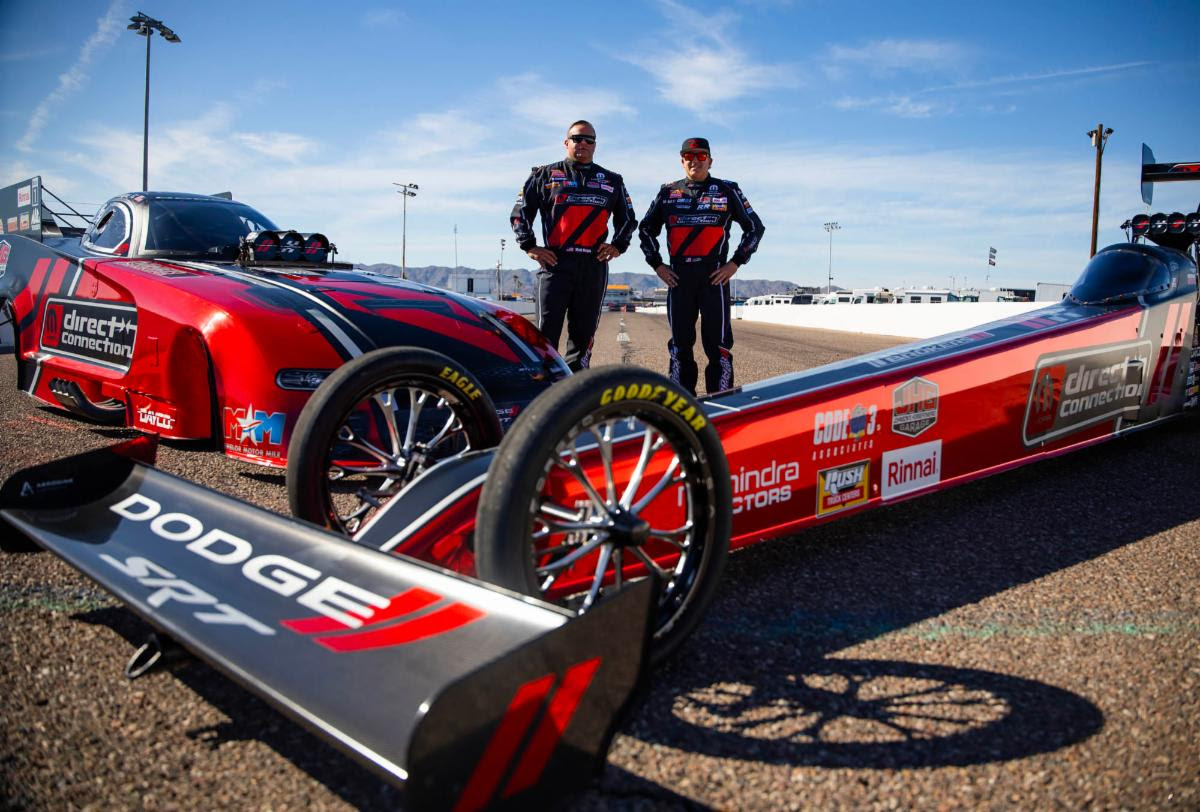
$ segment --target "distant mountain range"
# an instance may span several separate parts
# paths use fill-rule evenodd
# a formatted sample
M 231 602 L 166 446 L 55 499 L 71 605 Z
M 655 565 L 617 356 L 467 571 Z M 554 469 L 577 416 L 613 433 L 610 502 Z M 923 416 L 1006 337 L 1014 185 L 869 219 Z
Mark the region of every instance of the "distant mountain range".
M 453 273 L 488 274 L 495 279 L 495 269 L 479 269 L 460 267 L 456 269 L 444 266 L 428 266 L 407 268 L 408 278 L 419 283 L 446 288 L 451 287 L 450 280 Z M 786 293 L 798 287 L 795 283 L 775 280 L 747 279 L 740 274 L 734 279 L 735 293 L 739 298 L 776 293 Z M 612 272 L 609 279 L 609 284 L 628 284 L 637 296 L 648 295 L 651 290 L 665 286 L 656 274 L 648 273 Z M 523 295 L 532 295 L 535 283 L 534 272 L 523 268 L 507 268 L 502 271 L 502 288 L 505 293 L 512 293 L 515 285 L 517 293 Z M 359 264 L 355 267 L 379 273 L 401 276 L 401 267 L 386 263 L 377 263 L 372 265 Z

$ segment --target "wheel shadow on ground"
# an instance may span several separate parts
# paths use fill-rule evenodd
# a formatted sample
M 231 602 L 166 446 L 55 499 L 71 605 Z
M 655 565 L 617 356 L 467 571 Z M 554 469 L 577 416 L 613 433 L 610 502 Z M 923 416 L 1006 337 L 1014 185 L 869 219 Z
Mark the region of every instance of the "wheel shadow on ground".
M 963 766 L 1024 757 L 1074 744 L 1102 730 L 1105 716 L 1089 700 L 1049 684 L 986 671 L 905 662 L 837 659 L 837 651 L 921 623 L 1199 518 L 1200 504 L 1188 495 L 1196 451 L 1200 449 L 1200 422 L 1188 419 L 958 488 L 812 529 L 799 536 L 732 555 L 719 596 L 700 629 L 666 668 L 652 677 L 652 688 L 622 731 L 644 741 L 715 756 L 790 765 L 863 768 Z M 937 634 L 936 622 L 906 634 Z

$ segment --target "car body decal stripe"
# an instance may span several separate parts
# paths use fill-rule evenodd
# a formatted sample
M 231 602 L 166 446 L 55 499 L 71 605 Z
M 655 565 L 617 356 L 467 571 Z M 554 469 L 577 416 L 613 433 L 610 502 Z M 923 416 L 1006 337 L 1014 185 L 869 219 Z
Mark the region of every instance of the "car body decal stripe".
M 514 696 L 454 808 L 456 812 L 466 812 L 483 808 L 488 804 L 517 745 L 528 729 L 555 681 L 554 674 L 548 674 L 519 686 Z
M 546 711 L 527 746 L 504 791 L 502 797 L 506 798 L 534 786 L 542 774 L 555 748 L 561 739 L 601 663 L 601 659 L 597 657 L 574 665 L 566 672 L 561 686 L 553 696 Z
M 316 642 L 333 651 L 346 652 L 370 650 L 411 643 L 453 631 L 487 615 L 481 610 L 456 602 L 425 615 L 399 624 L 380 628 L 374 627 L 347 634 L 329 635 L 315 638 Z
M 442 600 L 442 596 L 418 587 L 414 587 L 391 598 L 387 607 L 374 613 L 368 620 L 374 625 L 418 611 Z M 301 634 L 321 634 L 352 628 L 333 618 L 324 615 L 282 621 L 281 625 Z

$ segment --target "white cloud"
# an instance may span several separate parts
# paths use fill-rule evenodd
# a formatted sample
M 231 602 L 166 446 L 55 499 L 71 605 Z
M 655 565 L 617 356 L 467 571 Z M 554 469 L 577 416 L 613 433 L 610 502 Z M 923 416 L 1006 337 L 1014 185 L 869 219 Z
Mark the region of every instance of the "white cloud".
M 274 132 L 272 133 L 234 133 L 231 137 L 247 149 L 270 158 L 291 163 L 295 163 L 315 152 L 318 146 L 311 139 L 292 133 Z
M 500 99 L 492 99 L 493 105 L 497 101 L 510 112 L 530 123 L 565 133 L 568 123 L 578 119 L 588 119 L 600 127 L 606 118 L 634 115 L 635 110 L 623 100 L 619 94 L 597 87 L 565 87 L 549 83 L 533 72 L 499 79 L 495 86 Z
M 59 83 L 55 90 L 39 103 L 32 114 L 25 133 L 16 143 L 16 147 L 23 152 L 30 152 L 38 136 L 48 123 L 53 109 L 87 84 L 90 79 L 89 69 L 98 56 L 112 44 L 124 27 L 122 18 L 127 11 L 125 0 L 112 0 L 106 14 L 97 21 L 97 28 L 84 43 L 74 64 L 64 73 L 59 76 Z
M 862 67 L 875 74 L 893 73 L 899 71 L 939 71 L 958 68 L 968 57 L 969 51 L 961 45 L 949 41 L 912 39 L 889 39 L 868 42 L 860 46 L 832 45 L 829 49 L 827 59 L 833 69 L 845 67 Z
M 772 89 L 797 86 L 799 79 L 794 67 L 756 62 L 746 50 L 735 45 L 722 31 L 731 28 L 738 18 L 729 12 L 719 12 L 706 16 L 702 30 L 695 29 L 695 11 L 671 0 L 664 0 L 659 5 L 668 20 L 668 29 L 661 38 L 671 44 L 669 48 L 658 47 L 634 48 L 624 59 L 651 74 L 662 100 L 706 117 L 718 115 L 714 108 Z M 680 30 L 689 31 L 686 45 L 671 33 Z M 648 56 L 636 55 L 639 50 L 647 52 Z
M 369 27 L 373 27 L 396 26 L 409 21 L 408 15 L 398 9 L 390 8 L 376 8 L 364 12 L 362 19 L 363 24 Z
M 910 96 L 893 94 L 888 96 L 860 97 L 843 96 L 832 103 L 835 108 L 842 110 L 876 110 L 906 118 L 927 118 L 933 115 L 952 112 L 952 107 L 946 104 L 929 100 L 917 101 Z

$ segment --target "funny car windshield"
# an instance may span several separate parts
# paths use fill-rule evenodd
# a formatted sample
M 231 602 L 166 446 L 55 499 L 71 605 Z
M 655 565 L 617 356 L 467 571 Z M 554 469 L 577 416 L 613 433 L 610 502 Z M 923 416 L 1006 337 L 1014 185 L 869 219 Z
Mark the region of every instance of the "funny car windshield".
M 270 220 L 252 208 L 241 203 L 194 199 L 151 199 L 149 203 L 149 224 L 145 247 L 147 251 L 206 255 L 219 254 L 231 257 L 236 254 L 240 238 L 253 231 L 272 230 L 277 228 Z

